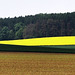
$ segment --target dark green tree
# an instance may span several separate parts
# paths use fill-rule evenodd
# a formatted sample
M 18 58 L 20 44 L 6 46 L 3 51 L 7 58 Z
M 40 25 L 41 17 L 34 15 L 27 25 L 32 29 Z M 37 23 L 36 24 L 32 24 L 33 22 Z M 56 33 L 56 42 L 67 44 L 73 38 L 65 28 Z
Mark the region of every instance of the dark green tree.
M 9 34 L 9 30 L 7 26 L 4 26 L 0 32 L 0 40 L 8 40 L 9 38 L 8 39 Z

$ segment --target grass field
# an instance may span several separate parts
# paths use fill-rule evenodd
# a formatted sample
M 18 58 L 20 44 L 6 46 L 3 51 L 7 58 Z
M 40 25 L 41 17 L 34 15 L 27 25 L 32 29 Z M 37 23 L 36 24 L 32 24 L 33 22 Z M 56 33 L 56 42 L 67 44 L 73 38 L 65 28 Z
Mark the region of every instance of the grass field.
M 75 54 L 71 54 L 59 53 L 35 53 L 19 52 L 0 52 L 0 75 L 75 75 Z
M 0 51 L 4 52 L 2 51 L 7 52 L 34 52 L 47 53 L 75 53 L 75 45 L 69 45 L 71 46 L 67 45 L 62 46 L 64 45 L 60 46 L 59 45 L 57 46 L 26 46 L 12 45 L 8 45 L 0 44 Z

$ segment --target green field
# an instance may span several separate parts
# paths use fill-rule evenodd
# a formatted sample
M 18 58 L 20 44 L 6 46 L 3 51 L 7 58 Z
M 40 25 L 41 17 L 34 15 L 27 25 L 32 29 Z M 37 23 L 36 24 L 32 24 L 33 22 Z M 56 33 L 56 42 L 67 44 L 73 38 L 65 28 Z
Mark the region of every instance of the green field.
M 50 53 L 75 53 L 75 46 L 74 45 L 70 45 L 69 47 L 69 45 L 65 46 L 24 46 L 12 45 L 8 45 L 0 44 L 0 51 L 3 51 L 6 52 L 4 51 L 9 52 L 37 52 Z

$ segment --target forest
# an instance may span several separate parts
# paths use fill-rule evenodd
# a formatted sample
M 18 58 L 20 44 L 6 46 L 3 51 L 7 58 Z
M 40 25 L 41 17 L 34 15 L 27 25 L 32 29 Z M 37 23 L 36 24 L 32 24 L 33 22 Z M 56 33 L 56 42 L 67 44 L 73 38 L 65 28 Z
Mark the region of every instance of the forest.
M 45 13 L 45 14 L 42 13 L 34 15 L 29 15 L 24 17 L 22 16 L 11 18 L 10 17 L 6 18 L 0 18 L 0 40 L 10 40 L 21 39 L 36 38 L 45 37 L 49 37 L 64 36 L 75 36 L 75 12 L 68 12 L 66 13 L 53 13 L 49 14 Z

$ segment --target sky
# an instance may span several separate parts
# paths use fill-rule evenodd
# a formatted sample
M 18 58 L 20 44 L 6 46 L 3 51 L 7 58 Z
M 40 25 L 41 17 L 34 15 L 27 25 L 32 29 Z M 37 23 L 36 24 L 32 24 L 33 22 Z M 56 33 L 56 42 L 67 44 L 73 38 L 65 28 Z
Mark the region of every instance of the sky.
M 33 15 L 41 13 L 49 13 L 47 14 L 54 13 L 61 13 L 70 12 L 74 12 L 75 10 L 75 0 L 0 0 L 0 18 L 15 17 L 16 15 L 16 17 L 29 15 Z

